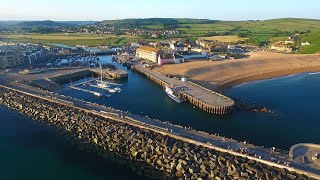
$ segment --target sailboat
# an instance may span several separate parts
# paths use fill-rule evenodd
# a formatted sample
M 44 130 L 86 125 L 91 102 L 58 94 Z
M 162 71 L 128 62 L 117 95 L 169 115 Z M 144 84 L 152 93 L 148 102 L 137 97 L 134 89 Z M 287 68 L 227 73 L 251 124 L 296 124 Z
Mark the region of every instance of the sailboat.
M 103 75 L 102 70 L 102 65 L 100 64 L 101 75 L 100 76 L 101 79 L 100 80 L 97 84 L 98 86 L 102 88 L 105 88 L 109 87 L 108 83 L 103 81 L 103 77 L 102 79 Z

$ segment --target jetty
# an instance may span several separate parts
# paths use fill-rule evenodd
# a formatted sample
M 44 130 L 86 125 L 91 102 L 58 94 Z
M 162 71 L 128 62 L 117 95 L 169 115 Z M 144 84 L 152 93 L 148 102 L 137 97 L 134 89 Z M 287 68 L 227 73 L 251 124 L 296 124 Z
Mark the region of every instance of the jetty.
M 101 87 L 97 85 L 92 84 L 92 82 L 99 81 L 98 79 L 94 79 L 86 81 L 79 83 L 75 84 L 71 84 L 69 87 L 69 88 L 85 92 L 90 93 L 94 95 L 96 95 L 100 93 L 98 92 L 82 88 L 78 87 L 81 86 L 85 85 L 87 84 L 92 87 L 104 90 L 112 93 L 118 92 L 122 91 L 118 89 L 114 89 L 106 87 Z M 109 84 L 116 85 L 120 86 L 122 84 L 113 83 L 105 82 Z M 109 97 L 110 97 L 110 95 L 106 95 Z
M 183 98 L 195 106 L 209 113 L 220 115 L 228 114 L 232 112 L 235 102 L 230 98 L 218 93 L 196 84 L 190 81 L 186 82 L 181 81 L 177 78 L 172 78 L 165 75 L 159 72 L 145 67 L 141 64 L 137 64 L 133 66 L 132 65 L 132 69 L 146 76 L 153 81 L 158 84 L 164 87 L 168 85 L 172 84 L 179 87 L 178 94 Z

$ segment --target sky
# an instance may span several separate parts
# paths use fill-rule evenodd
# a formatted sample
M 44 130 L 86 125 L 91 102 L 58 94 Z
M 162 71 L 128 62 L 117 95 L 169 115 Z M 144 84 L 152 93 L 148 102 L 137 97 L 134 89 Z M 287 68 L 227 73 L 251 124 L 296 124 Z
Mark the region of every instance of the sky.
M 254 0 L 112 0 L 114 1 L 106 0 L 0 0 L 0 20 L 53 20 L 57 21 L 61 20 L 65 21 L 74 20 L 94 20 L 98 21 L 103 20 L 121 19 L 130 18 L 150 18 L 154 17 L 171 18 L 200 18 L 218 20 L 260 20 L 291 17 L 302 18 L 320 19 L 320 1 L 318 0 Z

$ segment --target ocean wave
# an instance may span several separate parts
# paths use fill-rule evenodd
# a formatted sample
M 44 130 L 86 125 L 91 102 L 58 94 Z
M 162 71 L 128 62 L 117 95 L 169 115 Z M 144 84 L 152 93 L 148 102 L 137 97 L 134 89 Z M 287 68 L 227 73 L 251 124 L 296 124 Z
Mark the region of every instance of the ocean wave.
M 315 75 L 320 74 L 320 72 L 312 72 L 314 73 L 309 73 L 309 75 Z
M 248 82 L 243 82 L 245 83 L 242 83 L 233 87 L 237 88 L 240 87 L 244 85 L 248 84 Z

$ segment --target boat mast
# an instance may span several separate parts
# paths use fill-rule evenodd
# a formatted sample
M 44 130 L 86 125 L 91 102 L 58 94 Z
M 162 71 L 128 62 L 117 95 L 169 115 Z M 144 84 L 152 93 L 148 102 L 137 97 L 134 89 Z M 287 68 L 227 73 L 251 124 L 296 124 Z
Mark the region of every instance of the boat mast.
M 101 77 L 101 83 L 102 81 L 102 65 L 100 64 Z

